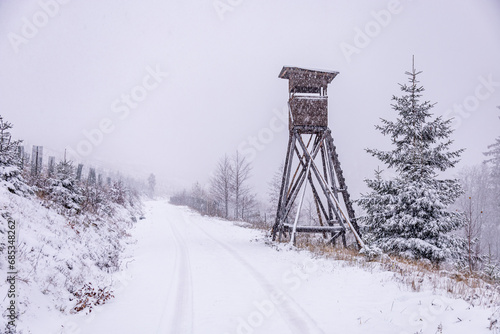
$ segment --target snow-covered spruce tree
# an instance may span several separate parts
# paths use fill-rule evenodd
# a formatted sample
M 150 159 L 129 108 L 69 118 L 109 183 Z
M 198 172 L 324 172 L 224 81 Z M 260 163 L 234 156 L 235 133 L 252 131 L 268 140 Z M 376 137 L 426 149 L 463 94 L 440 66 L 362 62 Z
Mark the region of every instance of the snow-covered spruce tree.
M 68 214 L 78 214 L 81 210 L 81 205 L 83 201 L 83 197 L 79 188 L 75 177 L 74 168 L 71 161 L 63 160 L 56 165 L 54 176 L 48 180 L 48 200 L 59 205 L 66 209 Z
M 18 148 L 22 141 L 18 140 L 12 140 L 12 138 L 9 130 L 12 128 L 12 124 L 4 120 L 2 116 L 0 116 L 0 183 L 4 183 L 9 191 L 15 193 L 16 191 L 25 189 L 26 187 L 24 183 L 21 179 L 21 173 L 20 158 L 18 152 Z
M 367 213 L 361 220 L 365 231 L 363 235 L 372 248 L 379 248 L 384 252 L 414 259 L 428 259 L 436 265 L 447 259 L 463 257 L 464 239 L 453 233 L 464 225 L 464 216 L 457 212 L 451 212 L 446 209 L 463 193 L 459 181 L 451 179 L 440 180 L 437 173 L 455 166 L 463 150 L 449 151 L 452 142 L 449 138 L 453 131 L 450 127 L 450 121 L 438 117 L 432 120 L 430 110 L 434 105 L 427 101 L 421 103 L 420 98 L 424 88 L 418 84 L 417 76 L 422 72 L 405 72 L 409 77 L 409 84 L 400 85 L 403 93 L 401 97 L 393 96 L 392 108 L 398 113 L 397 119 L 393 121 L 382 119 L 382 124 L 375 127 L 384 135 L 389 135 L 394 148 L 388 152 L 375 149 L 367 149 L 368 153 L 377 158 L 390 168 L 395 170 L 397 176 L 391 180 L 383 180 L 379 171 L 374 180 L 366 180 L 367 186 L 373 190 L 356 201 Z
M 111 201 L 122 206 L 125 206 L 127 202 L 127 197 L 128 189 L 123 180 L 119 179 L 115 181 L 114 181 L 110 187 L 108 191 L 108 196 Z

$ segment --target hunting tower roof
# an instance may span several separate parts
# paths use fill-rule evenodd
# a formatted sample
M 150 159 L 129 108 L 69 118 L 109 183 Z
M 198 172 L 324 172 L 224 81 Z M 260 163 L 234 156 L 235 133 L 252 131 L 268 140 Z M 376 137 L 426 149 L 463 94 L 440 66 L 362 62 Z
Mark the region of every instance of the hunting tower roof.
M 321 88 L 326 89 L 328 84 L 337 76 L 339 72 L 333 71 L 316 70 L 294 67 L 290 67 L 284 66 L 279 74 L 279 78 L 288 79 L 289 81 L 289 85 L 290 93 L 319 93 Z

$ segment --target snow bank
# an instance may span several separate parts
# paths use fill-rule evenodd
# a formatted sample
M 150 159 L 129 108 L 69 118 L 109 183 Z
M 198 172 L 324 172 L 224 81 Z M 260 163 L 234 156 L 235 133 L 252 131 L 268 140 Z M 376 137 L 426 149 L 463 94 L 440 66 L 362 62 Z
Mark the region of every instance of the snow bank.
M 105 218 L 92 215 L 82 215 L 67 217 L 58 214 L 55 209 L 48 209 L 42 205 L 42 201 L 34 197 L 22 197 L 9 192 L 0 186 L 0 226 L 2 253 L 0 257 L 0 295 L 2 299 L 1 310 L 5 321 L 8 298 L 3 298 L 7 293 L 8 286 L 6 279 L 8 266 L 6 252 L 7 218 L 11 217 L 16 223 L 17 245 L 17 253 L 16 266 L 18 271 L 16 288 L 19 317 L 16 322 L 18 333 L 48 333 L 49 329 L 44 327 L 44 317 L 59 317 L 76 312 L 75 307 L 80 299 L 91 296 L 80 291 L 86 286 L 92 286 L 96 291 L 100 288 L 112 294 L 114 276 L 122 268 L 124 259 L 122 253 L 126 244 L 135 242 L 126 231 L 134 224 L 130 211 L 125 207 L 114 204 L 114 216 Z M 91 298 L 84 304 L 80 302 L 79 306 L 84 306 L 81 312 L 90 312 L 92 305 L 98 301 Z M 6 328 L 3 320 L 0 333 Z

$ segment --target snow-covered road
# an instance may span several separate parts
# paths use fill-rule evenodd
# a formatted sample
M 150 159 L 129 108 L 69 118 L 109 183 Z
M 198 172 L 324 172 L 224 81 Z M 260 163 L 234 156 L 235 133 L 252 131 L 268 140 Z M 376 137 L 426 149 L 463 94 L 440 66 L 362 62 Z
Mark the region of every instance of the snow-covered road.
M 426 292 L 415 293 L 391 280 L 391 273 L 377 272 L 371 273 L 362 269 L 346 266 L 330 260 L 313 259 L 309 253 L 270 247 L 263 240 L 261 232 L 237 226 L 230 222 L 203 217 L 183 207 L 175 207 L 164 201 L 147 202 L 147 219 L 139 222 L 132 233 L 138 240 L 132 261 L 123 275 L 119 275 L 114 299 L 88 316 L 71 316 L 71 325 L 67 324 L 60 333 L 176 333 L 224 334 L 277 333 L 311 334 L 322 333 L 414 333 L 422 329 L 424 333 L 436 333 L 440 324 L 444 333 L 488 333 L 487 310 L 467 310 L 467 303 Z

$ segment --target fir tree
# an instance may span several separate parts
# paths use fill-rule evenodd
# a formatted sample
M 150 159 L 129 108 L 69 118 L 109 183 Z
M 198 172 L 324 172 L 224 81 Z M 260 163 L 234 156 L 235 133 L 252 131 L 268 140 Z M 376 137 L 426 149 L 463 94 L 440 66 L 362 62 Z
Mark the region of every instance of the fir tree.
M 18 149 L 22 141 L 18 140 L 12 140 L 10 129 L 12 128 L 12 124 L 6 121 L 0 115 L 0 182 L 3 182 L 6 186 L 8 190 L 14 193 L 18 190 L 25 189 L 26 187 L 20 177 L 21 172 L 20 163 L 20 159 Z
M 48 180 L 48 199 L 68 210 L 68 214 L 76 214 L 80 212 L 83 199 L 75 178 L 74 169 L 72 162 L 65 160 L 58 163 L 55 168 L 54 176 Z
M 433 119 L 430 110 L 434 105 L 427 101 L 421 103 L 420 98 L 424 88 L 418 84 L 417 76 L 422 72 L 405 72 L 409 77 L 409 84 L 401 85 L 402 97 L 393 96 L 392 108 L 398 113 L 397 119 L 393 121 L 382 119 L 382 124 L 375 127 L 384 135 L 390 136 L 394 149 L 387 151 L 367 149 L 368 153 L 377 158 L 390 168 L 395 170 L 397 176 L 391 180 L 383 180 L 379 170 L 375 179 L 365 181 L 372 191 L 362 196 L 358 203 L 367 213 L 361 220 L 365 230 L 364 237 L 370 246 L 391 254 L 396 254 L 415 259 L 423 258 L 428 259 L 437 264 L 446 259 L 463 255 L 464 239 L 451 233 L 464 226 L 464 217 L 460 213 L 447 211 L 447 207 L 463 193 L 459 181 L 450 179 L 438 180 L 438 173 L 455 166 L 463 150 L 450 151 L 452 129 L 450 127 L 451 120 L 444 120 L 440 117 Z
M 127 202 L 127 196 L 128 190 L 126 186 L 122 180 L 118 179 L 119 180 L 114 181 L 111 186 L 109 190 L 109 199 L 114 203 L 118 204 L 122 206 L 125 206 Z

